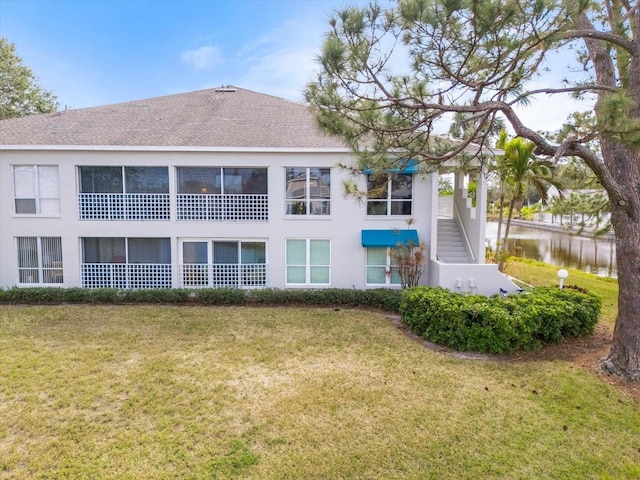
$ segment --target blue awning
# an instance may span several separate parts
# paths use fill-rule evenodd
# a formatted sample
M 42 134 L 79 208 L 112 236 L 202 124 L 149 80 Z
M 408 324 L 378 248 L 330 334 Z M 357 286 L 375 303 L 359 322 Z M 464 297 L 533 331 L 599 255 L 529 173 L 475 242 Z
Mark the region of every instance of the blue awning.
M 418 162 L 414 159 L 410 159 L 399 162 L 397 167 L 385 169 L 385 173 L 394 174 L 414 174 L 418 172 Z M 375 168 L 368 167 L 364 169 L 363 173 L 367 175 L 375 173 Z
M 400 245 L 419 245 L 417 230 L 410 230 L 404 229 L 402 230 L 362 230 L 361 234 L 362 247 L 394 247 Z

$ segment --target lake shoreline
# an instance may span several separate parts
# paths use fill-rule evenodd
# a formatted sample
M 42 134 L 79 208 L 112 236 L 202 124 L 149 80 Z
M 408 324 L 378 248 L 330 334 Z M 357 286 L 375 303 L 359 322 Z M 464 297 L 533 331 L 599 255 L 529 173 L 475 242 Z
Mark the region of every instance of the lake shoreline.
M 528 228 L 532 228 L 554 232 L 564 233 L 590 239 L 594 239 L 590 231 L 585 230 L 582 232 L 575 228 L 572 229 L 564 225 L 556 224 L 517 219 L 512 219 L 511 224 L 513 226 L 519 226 Z M 610 232 L 596 236 L 596 239 L 611 240 L 615 240 L 615 235 L 611 232 Z M 503 224 L 506 224 L 506 220 L 503 219 Z
M 615 241 L 613 235 L 604 235 L 595 237 L 577 234 L 557 224 L 552 225 L 529 221 L 513 220 L 509 237 L 506 248 L 511 255 L 539 261 L 562 268 L 572 268 L 600 276 L 617 278 L 617 270 L 615 250 Z M 491 221 L 487 223 L 486 236 L 486 242 L 489 247 L 496 248 L 497 238 L 498 222 Z M 504 233 L 504 224 L 501 232 Z

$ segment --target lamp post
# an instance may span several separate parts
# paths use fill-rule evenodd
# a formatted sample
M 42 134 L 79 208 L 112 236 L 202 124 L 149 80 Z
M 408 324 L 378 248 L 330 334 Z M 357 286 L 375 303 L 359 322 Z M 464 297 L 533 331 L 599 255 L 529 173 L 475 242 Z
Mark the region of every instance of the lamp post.
M 568 276 L 568 271 L 564 269 L 560 269 L 557 273 L 557 275 L 559 278 L 559 285 L 560 289 L 563 289 L 564 281 Z

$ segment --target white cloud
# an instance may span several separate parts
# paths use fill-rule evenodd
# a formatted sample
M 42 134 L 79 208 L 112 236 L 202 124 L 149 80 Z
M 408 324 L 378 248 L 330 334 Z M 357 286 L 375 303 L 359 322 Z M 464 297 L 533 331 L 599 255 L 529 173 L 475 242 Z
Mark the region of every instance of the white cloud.
M 314 78 L 314 73 L 318 68 L 315 58 L 319 54 L 323 36 L 324 22 L 311 23 L 299 21 L 290 21 L 278 28 L 246 43 L 237 51 L 238 64 L 243 66 L 239 72 L 238 86 L 300 102 L 306 84 Z
M 185 51 L 181 53 L 181 60 L 188 65 L 198 70 L 209 70 L 219 65 L 222 61 L 222 55 L 220 50 L 217 46 L 211 45 L 207 45 L 194 50 Z
M 589 110 L 592 108 L 592 104 L 585 101 L 579 101 L 565 94 L 549 95 L 542 94 L 531 100 L 530 105 L 517 107 L 516 111 L 522 121 L 526 126 L 535 130 L 552 132 L 561 128 L 571 113 Z

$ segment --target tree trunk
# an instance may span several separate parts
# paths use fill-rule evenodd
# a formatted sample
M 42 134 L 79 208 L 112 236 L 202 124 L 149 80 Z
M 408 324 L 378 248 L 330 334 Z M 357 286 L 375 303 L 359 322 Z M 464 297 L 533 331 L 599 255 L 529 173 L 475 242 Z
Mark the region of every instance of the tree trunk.
M 501 181 L 500 196 L 500 206 L 498 223 L 498 227 L 496 245 L 496 253 L 498 253 L 501 248 L 501 234 L 503 218 L 504 210 L 504 185 Z
M 594 67 L 597 83 L 622 91 L 632 100 L 628 112 L 615 121 L 627 123 L 614 128 L 609 125 L 599 138 L 604 170 L 594 163 L 590 165 L 609 194 L 611 206 L 611 221 L 615 232 L 619 290 L 618 301 L 618 311 L 610 353 L 603 363 L 604 370 L 631 380 L 640 381 L 640 148 L 635 137 L 640 129 L 640 45 L 640 14 L 637 3 L 628 10 L 630 41 L 622 47 L 626 51 L 614 61 L 615 46 L 586 35 L 582 38 Z M 595 108 L 598 123 L 607 124 L 607 118 L 600 118 L 612 113 L 611 108 L 599 112 L 599 106 L 606 106 L 609 93 L 599 93 Z M 577 27 L 594 32 L 595 28 L 583 11 L 577 19 Z M 624 2 L 615 1 L 608 4 L 614 8 L 608 14 L 623 12 Z M 619 30 L 621 25 L 614 25 L 615 17 L 609 16 L 611 31 Z
M 613 336 L 612 347 L 608 356 L 602 366 L 611 373 L 640 382 L 640 222 L 630 222 L 627 216 L 623 214 L 627 218 L 624 222 L 614 221 L 614 227 L 616 235 L 616 248 L 619 292 L 618 299 L 618 313 Z M 615 211 L 614 216 L 619 217 L 619 213 Z
M 615 233 L 619 291 L 618 300 L 618 311 L 610 353 L 603 363 L 603 368 L 611 373 L 635 381 L 640 381 L 640 153 L 611 140 L 602 140 L 601 145 L 606 163 L 623 193 L 623 200 L 611 201 L 611 220 Z
M 502 271 L 504 267 L 504 256 L 503 252 L 505 251 L 506 245 L 508 239 L 513 212 L 514 206 L 516 199 L 512 197 L 509 207 L 508 215 L 505 230 L 504 243 L 500 246 L 499 253 L 499 262 L 498 267 L 499 271 Z

